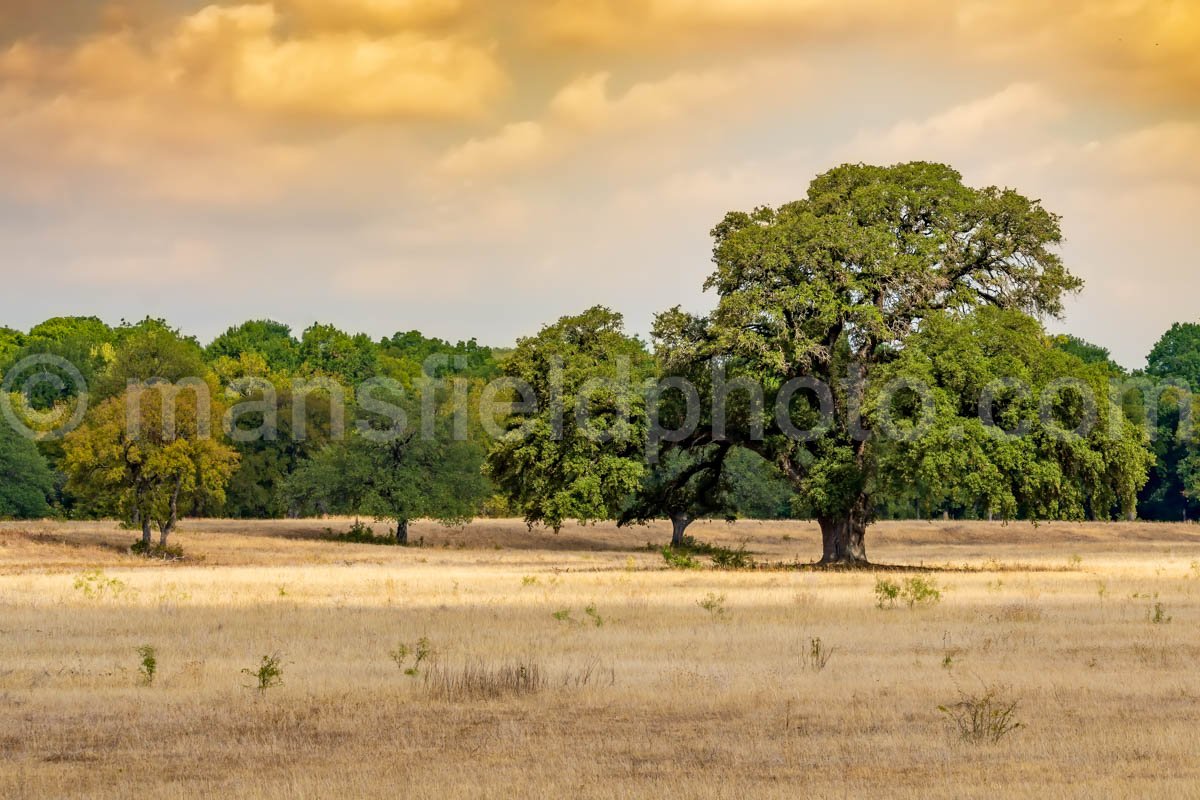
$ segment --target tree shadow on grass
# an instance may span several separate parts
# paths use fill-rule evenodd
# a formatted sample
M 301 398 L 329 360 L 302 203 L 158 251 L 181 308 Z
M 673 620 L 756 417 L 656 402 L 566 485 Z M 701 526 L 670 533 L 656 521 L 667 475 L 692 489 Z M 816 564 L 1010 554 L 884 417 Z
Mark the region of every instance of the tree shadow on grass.
M 753 569 L 760 571 L 775 572 L 848 573 L 935 573 L 960 574 L 983 573 L 1059 573 L 1078 572 L 1082 570 L 1066 566 L 1041 565 L 1022 563 L 989 562 L 982 564 L 911 564 L 907 565 L 874 563 L 869 562 L 857 564 L 822 564 L 818 562 L 777 562 L 757 565 Z

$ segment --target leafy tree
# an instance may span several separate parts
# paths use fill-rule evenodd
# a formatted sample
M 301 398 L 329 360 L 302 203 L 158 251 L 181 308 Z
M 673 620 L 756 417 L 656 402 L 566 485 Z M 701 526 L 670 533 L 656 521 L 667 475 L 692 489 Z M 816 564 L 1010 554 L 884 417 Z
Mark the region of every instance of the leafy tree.
M 62 342 L 70 340 L 82 340 L 97 344 L 113 343 L 116 335 L 113 329 L 106 323 L 94 316 L 68 316 L 50 318 L 35 326 L 29 331 L 28 339 L 32 341 L 45 341 Z
M 1200 514 L 1200 495 L 1196 481 L 1197 476 L 1198 452 L 1194 429 L 1197 418 L 1198 405 L 1196 396 L 1189 393 L 1186 383 L 1182 386 L 1158 385 L 1148 390 L 1157 394 L 1156 416 L 1151 420 L 1136 408 L 1133 418 L 1149 428 L 1152 422 L 1152 448 L 1155 458 L 1148 481 L 1140 495 L 1139 512 L 1143 518 L 1161 521 L 1176 521 L 1197 518 Z
M 403 333 L 399 332 L 380 342 L 379 349 L 382 359 L 390 361 L 395 376 L 411 385 L 424 372 L 431 358 L 440 361 L 426 377 L 443 378 L 453 375 L 471 378 L 491 379 L 499 376 L 500 372 L 491 348 L 479 345 L 475 339 L 454 344 L 441 339 L 426 337 L 417 330 Z
M 68 478 L 67 490 L 79 500 L 83 508 L 96 515 L 115 516 L 142 532 L 142 546 L 150 548 L 153 525 L 160 528 L 160 546 L 165 547 L 181 516 L 201 507 L 223 505 L 225 488 L 237 463 L 237 452 L 214 437 L 220 432 L 221 409 L 215 404 L 207 408 L 199 392 L 189 389 L 176 392 L 160 387 L 134 386 L 92 408 L 81 427 L 66 437 L 62 467 Z M 165 412 L 173 408 L 173 425 Z
M 964 317 L 942 313 L 927 317 L 921 329 L 908 338 L 903 352 L 881 369 L 866 402 L 870 417 L 895 428 L 873 445 L 874 471 L 870 479 L 879 496 L 908 499 L 921 517 L 938 510 L 967 518 L 1106 519 L 1133 513 L 1151 461 L 1143 432 L 1125 416 L 1109 395 L 1109 367 L 1102 362 L 1089 363 L 1050 344 L 1038 322 L 1016 311 L 982 308 Z M 989 398 L 985 413 L 981 413 L 981 398 Z M 914 386 L 929 389 L 922 399 Z M 889 393 L 888 387 L 905 387 Z
M 14 329 L 6 327 L 0 327 L 0 370 L 5 370 L 16 361 L 16 355 L 24 345 L 25 341 L 24 334 Z
M 1200 391 L 1200 324 L 1192 323 L 1176 323 L 1158 340 L 1147 359 L 1147 374 L 1153 378 L 1164 379 L 1175 379 L 1184 381 L 1195 391 Z
M 40 383 L 28 399 L 33 408 L 41 410 L 49 409 L 62 402 L 67 402 L 94 385 L 97 376 L 112 358 L 115 331 L 96 317 L 60 317 L 47 320 L 31 329 L 29 333 L 21 338 L 21 347 L 11 354 L 10 365 L 28 358 L 41 355 L 51 355 L 68 361 L 84 381 L 80 386 L 75 377 L 49 364 L 41 363 L 38 368 L 62 377 L 60 388 L 48 383 Z
M 1087 364 L 1098 364 L 1104 366 L 1112 376 L 1117 377 L 1125 375 L 1127 371 L 1113 360 L 1110 351 L 1106 348 L 1093 344 L 1073 335 L 1067 334 L 1060 334 L 1052 338 L 1052 343 L 1054 347 L 1072 355 Z
M 246 352 L 236 361 L 223 356 L 215 362 L 214 368 L 237 404 L 231 409 L 229 421 L 235 444 L 240 456 L 239 465 L 228 486 L 225 513 L 236 518 L 279 518 L 291 512 L 282 490 L 285 481 L 298 467 L 332 441 L 335 425 L 345 425 L 344 420 L 335 420 L 340 413 L 347 420 L 354 413 L 352 397 L 337 398 L 328 390 L 305 392 L 302 398 L 297 395 L 291 375 L 271 371 L 259 355 Z M 298 411 L 303 411 L 299 429 L 295 417 Z
M 533 337 L 522 339 L 502 367 L 513 386 L 530 392 L 508 417 L 506 432 L 499 436 L 488 454 L 486 470 L 530 526 L 540 523 L 557 531 L 568 518 L 586 522 L 616 518 L 642 484 L 646 471 L 644 451 L 648 423 L 643 386 L 654 377 L 654 362 L 641 341 L 624 333 L 622 316 L 604 307 L 594 307 L 576 316 L 563 317 Z
M 130 382 L 166 381 L 176 383 L 188 379 L 205 380 L 210 374 L 197 341 L 191 337 L 185 337 L 162 321 L 148 318 L 135 325 L 126 325 L 116 330 L 117 342 L 112 359 L 98 379 L 93 399 L 105 399 L 124 395 Z
M 1164 334 L 1148 355 L 1144 391 L 1126 405 L 1130 417 L 1150 429 L 1156 461 L 1150 473 L 1150 479 L 1142 492 L 1139 513 L 1145 518 L 1155 520 L 1196 519 L 1200 512 L 1200 486 L 1197 482 L 1200 453 L 1195 436 L 1195 427 L 1200 406 L 1196 394 L 1200 389 L 1200 324 L 1176 323 Z M 1147 407 L 1147 394 L 1153 395 L 1154 413 Z
M 733 496 L 725 466 L 732 450 L 726 443 L 714 443 L 706 447 L 687 450 L 669 449 L 663 451 L 660 462 L 645 471 L 645 477 L 632 502 L 619 519 L 619 526 L 641 523 L 666 516 L 672 523 L 671 547 L 680 547 L 684 542 L 687 528 L 696 520 L 708 517 L 723 517 L 731 522 L 735 517 Z
M 333 377 L 352 387 L 376 376 L 378 371 L 378 355 L 375 344 L 364 334 L 350 335 L 331 325 L 316 324 L 306 330 L 301 339 L 299 351 L 303 373 Z
M 382 397 L 393 409 L 388 419 L 370 418 L 347 440 L 330 444 L 300 466 L 283 482 L 282 493 L 293 508 L 309 511 L 362 513 L 396 522 L 397 543 L 407 545 L 410 521 L 430 517 L 448 525 L 470 521 L 492 490 L 480 472 L 484 454 L 481 444 L 454 438 L 451 419 L 443 413 L 436 419 L 432 436 L 415 424 L 420 410 L 402 394 L 391 391 Z
M 298 368 L 300 361 L 300 343 L 292 334 L 291 328 L 285 324 L 269 320 L 246 321 L 238 326 L 232 327 L 212 341 L 205 349 L 204 356 L 210 363 L 222 358 L 237 359 L 246 354 L 257 354 L 272 372 L 291 372 Z
M 736 516 L 740 518 L 764 520 L 793 518 L 793 489 L 776 467 L 753 451 L 743 448 L 735 448 L 726 460 L 725 467 L 730 496 L 729 503 Z
M 0 518 L 33 519 L 45 517 L 51 512 L 47 499 L 53 496 L 54 482 L 52 473 L 34 442 L 22 437 L 0 418 Z
M 878 453 L 858 426 L 865 382 L 878 367 L 892 360 L 928 316 L 941 311 L 961 313 L 986 304 L 1041 314 L 1061 314 L 1063 295 L 1082 287 L 1051 249 L 1061 241 L 1058 217 L 1013 190 L 965 187 L 958 172 L 944 165 L 918 162 L 888 167 L 845 165 L 815 178 L 806 198 L 780 207 L 730 213 L 713 231 L 715 271 L 704 285 L 720 296 L 712 314 L 699 319 L 675 310 L 659 318 L 658 333 L 667 361 L 680 364 L 714 363 L 728 376 L 757 382 L 772 401 L 792 379 L 815 378 L 829 388 L 833 413 L 819 436 L 799 437 L 783 430 L 771 401 L 749 419 L 762 425 L 762 436 L 751 426 L 730 424 L 723 436 L 776 462 L 822 527 L 823 563 L 865 563 L 865 533 L 874 516 L 880 488 L 871 481 Z M 806 389 L 786 399 L 784 421 L 794 428 L 815 417 L 821 397 Z

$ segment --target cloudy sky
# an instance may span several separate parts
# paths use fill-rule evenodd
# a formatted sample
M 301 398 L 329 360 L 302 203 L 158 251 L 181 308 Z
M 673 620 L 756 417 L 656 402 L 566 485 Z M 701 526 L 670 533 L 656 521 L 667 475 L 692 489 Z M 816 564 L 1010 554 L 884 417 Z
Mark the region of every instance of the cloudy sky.
M 1064 217 L 1066 262 L 1088 282 L 1060 327 L 1107 346 L 1127 366 L 1140 366 L 1149 348 L 1172 320 L 1200 320 L 1200 6 L 1192 0 L 600 0 L 289 0 L 207 4 L 185 0 L 0 0 L 0 324 L 24 328 L 52 314 L 96 314 L 110 321 L 161 315 L 205 339 L 246 318 L 273 317 L 302 329 L 317 319 L 378 336 L 415 328 L 447 338 L 507 344 L 552 319 L 600 302 L 625 313 L 632 329 L 645 332 L 655 311 L 678 304 L 701 311 L 713 302 L 699 288 L 710 269 L 708 231 L 728 211 L 800 198 L 812 176 L 842 162 L 946 161 L 971 183 L 1018 187 Z

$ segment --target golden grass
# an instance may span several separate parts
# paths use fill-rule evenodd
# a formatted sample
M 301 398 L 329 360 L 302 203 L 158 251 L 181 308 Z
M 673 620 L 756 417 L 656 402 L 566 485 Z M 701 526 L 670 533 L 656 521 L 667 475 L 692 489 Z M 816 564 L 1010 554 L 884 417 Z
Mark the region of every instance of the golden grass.
M 888 523 L 872 529 L 869 554 L 878 561 L 922 568 L 945 592 L 931 608 L 877 610 L 872 573 L 667 571 L 645 544 L 668 539 L 666 526 L 617 531 L 610 526 L 532 534 L 517 522 L 481 521 L 460 532 L 416 524 L 426 548 L 401 549 L 321 541 L 324 529 L 335 522 L 190 522 L 178 534 L 190 560 L 172 565 L 123 555 L 133 536 L 107 523 L 0 525 L 0 798 L 590 797 L 1179 797 L 1200 796 L 1200 673 L 1200 527 L 1179 525 L 1023 525 Z M 817 529 L 805 523 L 697 524 L 696 538 L 749 548 L 763 562 L 807 561 L 816 551 Z M 988 685 L 1017 701 L 1021 728 L 994 744 L 963 743 L 939 707 Z M 283 658 L 283 686 L 258 693 L 243 672 L 274 652 Z M 390 654 L 427 636 L 435 655 L 410 677 Z M 152 687 L 138 686 L 138 646 L 155 646 L 159 671 Z M 814 637 L 833 653 L 824 669 L 814 669 L 808 656 Z M 1156 602 L 1170 622 L 1151 623 Z

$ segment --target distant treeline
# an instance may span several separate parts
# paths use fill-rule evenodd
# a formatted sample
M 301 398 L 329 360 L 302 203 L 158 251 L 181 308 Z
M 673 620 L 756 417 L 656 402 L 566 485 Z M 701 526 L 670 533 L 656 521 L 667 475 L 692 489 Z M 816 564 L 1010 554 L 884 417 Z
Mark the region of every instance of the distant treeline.
M 916 162 L 884 167 L 848 163 L 816 177 L 802 200 L 728 215 L 712 230 L 714 271 L 703 284 L 718 300 L 704 316 L 673 307 L 655 316 L 651 344 L 625 333 L 622 316 L 600 306 L 549 323 L 508 351 L 405 332 L 378 341 L 319 323 L 297 335 L 277 321 L 247 321 L 204 345 L 159 319 L 112 327 L 95 318 L 56 318 L 23 332 L 0 328 L 7 425 L 0 426 L 0 516 L 115 517 L 141 532 L 144 549 L 158 529 L 160 548 L 186 514 L 262 518 L 354 512 L 390 522 L 402 544 L 413 518 L 458 523 L 480 514 L 515 515 L 556 530 L 567 520 L 636 523 L 669 517 L 678 546 L 695 518 L 798 517 L 819 522 L 824 564 L 866 563 L 865 530 L 879 518 L 1056 519 L 1194 519 L 1200 512 L 1200 455 L 1193 429 L 1196 390 L 1200 388 L 1200 324 L 1174 324 L 1149 354 L 1145 371 L 1129 376 L 1104 349 L 1070 336 L 1048 336 L 1040 320 L 1063 315 L 1063 299 L 1084 287 L 1059 257 L 1061 218 L 1012 189 L 970 187 L 946 164 Z
M 326 325 L 314 325 L 298 336 L 282 323 L 255 320 L 233 327 L 205 346 L 157 318 L 111 326 L 93 316 L 49 319 L 26 332 L 0 327 L 0 372 L 7 373 L 29 357 L 50 354 L 70 361 L 86 382 L 92 406 L 120 393 L 129 380 L 207 376 L 223 391 L 249 375 L 269 377 L 286 387 L 292 378 L 331 377 L 351 388 L 372 377 L 387 376 L 411 388 L 427 371 L 437 378 L 452 376 L 481 384 L 499 377 L 512 348 L 485 347 L 473 339 L 453 343 L 409 330 L 378 341 Z M 312 422 L 308 439 L 298 442 L 284 433 L 276 440 L 233 444 L 239 456 L 219 504 L 206 499 L 193 511 L 239 518 L 280 518 L 299 513 L 356 511 L 352 506 L 326 501 L 311 507 L 282 491 L 289 478 L 328 445 L 329 405 L 318 398 L 308 411 Z M 28 442 L 7 424 L 0 424 L 0 518 L 89 517 L 99 511 L 67 486 L 62 441 Z M 1157 418 L 1161 432 L 1151 444 L 1155 458 L 1149 481 L 1138 497 L 1138 514 L 1142 519 L 1169 521 L 1200 518 L 1200 498 L 1195 494 L 1197 447 L 1179 438 L 1180 406 L 1168 394 Z M 1107 350 L 1067 334 L 1050 337 L 1047 344 L 1121 378 L 1147 376 L 1200 390 L 1200 324 L 1174 324 L 1152 350 L 1145 369 L 1131 374 L 1112 360 Z M 733 499 L 728 515 L 756 519 L 784 519 L 796 516 L 790 487 L 772 464 L 743 448 L 729 462 Z M 881 518 L 960 517 L 978 516 L 967 509 L 923 504 L 921 496 L 890 498 L 877 510 Z M 42 382 L 32 388 L 29 404 L 41 411 L 71 402 L 78 388 L 66 380 L 61 387 Z M 486 489 L 476 492 L 475 514 L 507 515 L 515 512 L 485 476 Z M 487 448 L 486 440 L 462 468 L 481 475 Z M 290 401 L 284 397 L 282 423 L 290 424 Z

